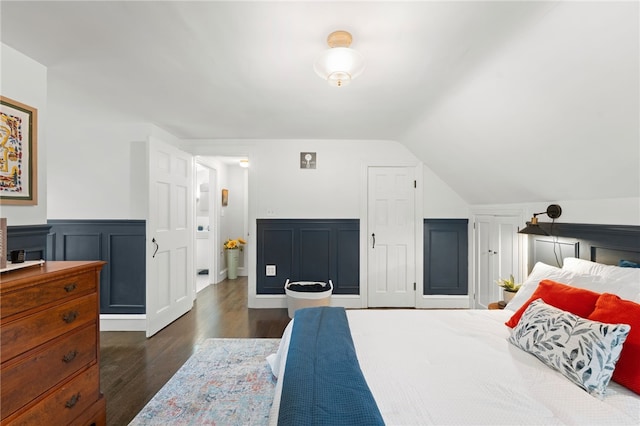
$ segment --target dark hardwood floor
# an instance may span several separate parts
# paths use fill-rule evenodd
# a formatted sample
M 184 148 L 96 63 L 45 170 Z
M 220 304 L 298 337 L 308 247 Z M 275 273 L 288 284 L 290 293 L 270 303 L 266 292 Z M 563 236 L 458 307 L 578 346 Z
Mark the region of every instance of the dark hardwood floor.
M 218 284 L 210 286 L 199 292 L 192 310 L 150 338 L 146 338 L 144 332 L 100 332 L 101 387 L 107 402 L 107 425 L 119 426 L 128 424 L 135 416 L 193 353 L 196 345 L 207 338 L 280 338 L 289 320 L 286 309 L 247 309 L 247 280 L 245 276 L 234 280 L 226 280 Z

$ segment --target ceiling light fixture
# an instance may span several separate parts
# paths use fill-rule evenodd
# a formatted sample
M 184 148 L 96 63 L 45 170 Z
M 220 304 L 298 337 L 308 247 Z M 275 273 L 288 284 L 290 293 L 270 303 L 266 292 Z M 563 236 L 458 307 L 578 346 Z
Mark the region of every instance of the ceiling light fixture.
M 363 55 L 349 47 L 352 41 L 352 35 L 346 31 L 341 30 L 332 32 L 327 38 L 327 42 L 330 48 L 323 52 L 316 60 L 314 66 L 315 72 L 323 79 L 327 80 L 331 86 L 340 87 L 347 85 L 353 79 L 360 75 L 364 69 L 364 59 Z
M 547 207 L 546 212 L 534 213 L 532 218 L 530 222 L 527 222 L 527 226 L 518 232 L 522 234 L 539 235 L 550 235 L 549 233 L 540 227 L 538 222 L 537 215 L 545 214 L 555 222 L 555 219 L 561 216 L 562 210 L 560 206 L 556 204 L 552 204 Z
M 240 159 L 239 163 L 240 167 L 244 168 L 248 168 L 249 166 L 249 160 L 247 159 Z

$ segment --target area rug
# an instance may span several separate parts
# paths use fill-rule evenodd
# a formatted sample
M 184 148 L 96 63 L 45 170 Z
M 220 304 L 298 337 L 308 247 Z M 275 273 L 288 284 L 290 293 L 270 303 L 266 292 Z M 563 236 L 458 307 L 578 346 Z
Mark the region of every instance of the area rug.
M 280 339 L 206 339 L 197 350 L 129 424 L 134 425 L 268 425 L 268 417 L 274 394 L 275 380 L 266 361 L 266 356 L 277 351 Z

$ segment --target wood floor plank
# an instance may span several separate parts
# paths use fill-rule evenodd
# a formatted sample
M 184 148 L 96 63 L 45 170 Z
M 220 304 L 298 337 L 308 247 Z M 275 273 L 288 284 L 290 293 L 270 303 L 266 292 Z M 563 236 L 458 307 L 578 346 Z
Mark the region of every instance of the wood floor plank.
M 144 332 L 100 332 L 101 387 L 107 402 L 107 426 L 126 426 L 194 352 L 198 343 L 208 338 L 280 338 L 289 320 L 286 309 L 247 309 L 247 280 L 245 276 L 234 280 L 226 280 L 218 284 L 209 286 L 199 292 L 192 310 L 150 338 L 146 338 Z

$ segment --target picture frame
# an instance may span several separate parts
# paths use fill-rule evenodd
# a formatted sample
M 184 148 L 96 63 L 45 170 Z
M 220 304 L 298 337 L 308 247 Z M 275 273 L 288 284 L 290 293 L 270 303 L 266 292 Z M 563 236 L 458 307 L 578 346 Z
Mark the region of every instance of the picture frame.
M 6 218 L 0 218 L 0 269 L 3 269 L 7 267 L 7 220 Z
M 316 153 L 317 152 L 300 152 L 300 168 L 303 169 L 316 169 L 317 160 Z
M 228 204 L 228 189 L 222 189 L 222 196 L 221 203 L 222 201 L 222 206 L 227 206 Z
M 37 109 L 28 105 L 4 96 L 0 96 L 0 205 L 37 205 Z

